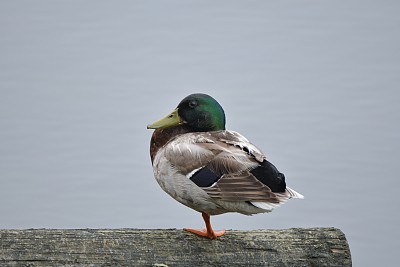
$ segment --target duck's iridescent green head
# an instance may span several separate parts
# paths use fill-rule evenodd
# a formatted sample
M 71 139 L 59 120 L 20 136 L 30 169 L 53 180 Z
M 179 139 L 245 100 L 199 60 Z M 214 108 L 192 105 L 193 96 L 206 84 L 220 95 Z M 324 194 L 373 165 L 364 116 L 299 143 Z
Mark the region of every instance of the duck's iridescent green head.
M 204 94 L 193 94 L 188 96 L 181 101 L 178 106 L 178 113 L 183 123 L 190 127 L 193 131 L 204 131 L 225 130 L 225 115 L 224 111 L 220 105 L 215 99 L 208 95 Z
M 208 95 L 204 94 L 191 94 L 183 99 L 175 110 L 162 119 L 155 122 L 147 126 L 148 129 L 166 128 L 178 125 L 183 125 L 191 130 L 189 131 L 198 132 L 224 130 L 225 128 L 225 113 L 221 106 L 215 99 Z

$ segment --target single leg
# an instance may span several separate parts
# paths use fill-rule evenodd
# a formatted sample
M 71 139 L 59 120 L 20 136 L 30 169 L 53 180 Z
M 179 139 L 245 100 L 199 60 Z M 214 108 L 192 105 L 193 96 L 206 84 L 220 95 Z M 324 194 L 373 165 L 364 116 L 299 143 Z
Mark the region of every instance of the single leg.
M 206 225 L 206 229 L 199 230 L 187 228 L 184 228 L 184 230 L 198 235 L 200 236 L 207 237 L 211 239 L 215 239 L 218 237 L 222 236 L 225 232 L 225 230 L 217 231 L 213 231 L 210 221 L 210 215 L 204 212 L 202 212 L 202 216 L 204 221 Z

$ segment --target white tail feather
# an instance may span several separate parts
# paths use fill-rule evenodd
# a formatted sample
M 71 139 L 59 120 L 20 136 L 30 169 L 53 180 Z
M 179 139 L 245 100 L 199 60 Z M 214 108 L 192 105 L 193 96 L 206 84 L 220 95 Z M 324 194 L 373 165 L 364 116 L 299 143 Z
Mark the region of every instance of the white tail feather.
M 280 203 L 261 202 L 259 201 L 251 201 L 251 204 L 257 207 L 266 211 L 267 212 L 269 212 L 276 208 L 291 198 L 303 199 L 305 197 L 304 196 L 292 189 L 288 187 L 286 187 L 286 192 L 277 194 L 277 195 L 279 199 Z
M 289 198 L 293 198 L 304 199 L 304 196 L 303 195 L 288 187 L 286 187 L 286 189 L 290 196 L 289 197 Z

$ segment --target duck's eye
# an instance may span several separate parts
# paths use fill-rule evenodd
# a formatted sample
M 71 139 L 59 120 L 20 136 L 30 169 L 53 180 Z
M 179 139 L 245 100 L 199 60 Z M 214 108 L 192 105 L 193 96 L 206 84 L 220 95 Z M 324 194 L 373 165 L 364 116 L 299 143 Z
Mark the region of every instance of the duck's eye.
M 190 100 L 188 104 L 190 108 L 195 108 L 197 105 L 198 104 L 196 100 L 191 100 L 191 102 Z

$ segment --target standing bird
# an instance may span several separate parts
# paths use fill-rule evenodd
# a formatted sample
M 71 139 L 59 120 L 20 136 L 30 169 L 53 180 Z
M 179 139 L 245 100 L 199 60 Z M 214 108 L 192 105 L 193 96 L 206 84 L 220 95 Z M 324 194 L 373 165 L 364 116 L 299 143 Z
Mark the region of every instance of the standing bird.
M 150 153 L 155 177 L 162 189 L 177 201 L 201 213 L 207 228 L 202 230 L 190 229 L 183 229 L 192 233 L 213 239 L 223 235 L 226 231 L 214 231 L 211 226 L 210 216 L 231 212 L 236 212 L 247 215 L 269 212 L 290 198 L 304 198 L 300 194 L 286 186 L 284 174 L 279 172 L 275 166 L 269 162 L 260 150 L 239 133 L 225 129 L 225 113 L 220 104 L 211 96 L 204 94 L 191 94 L 183 99 L 173 111 L 165 117 L 147 126 L 148 129 L 155 129 L 151 138 Z

